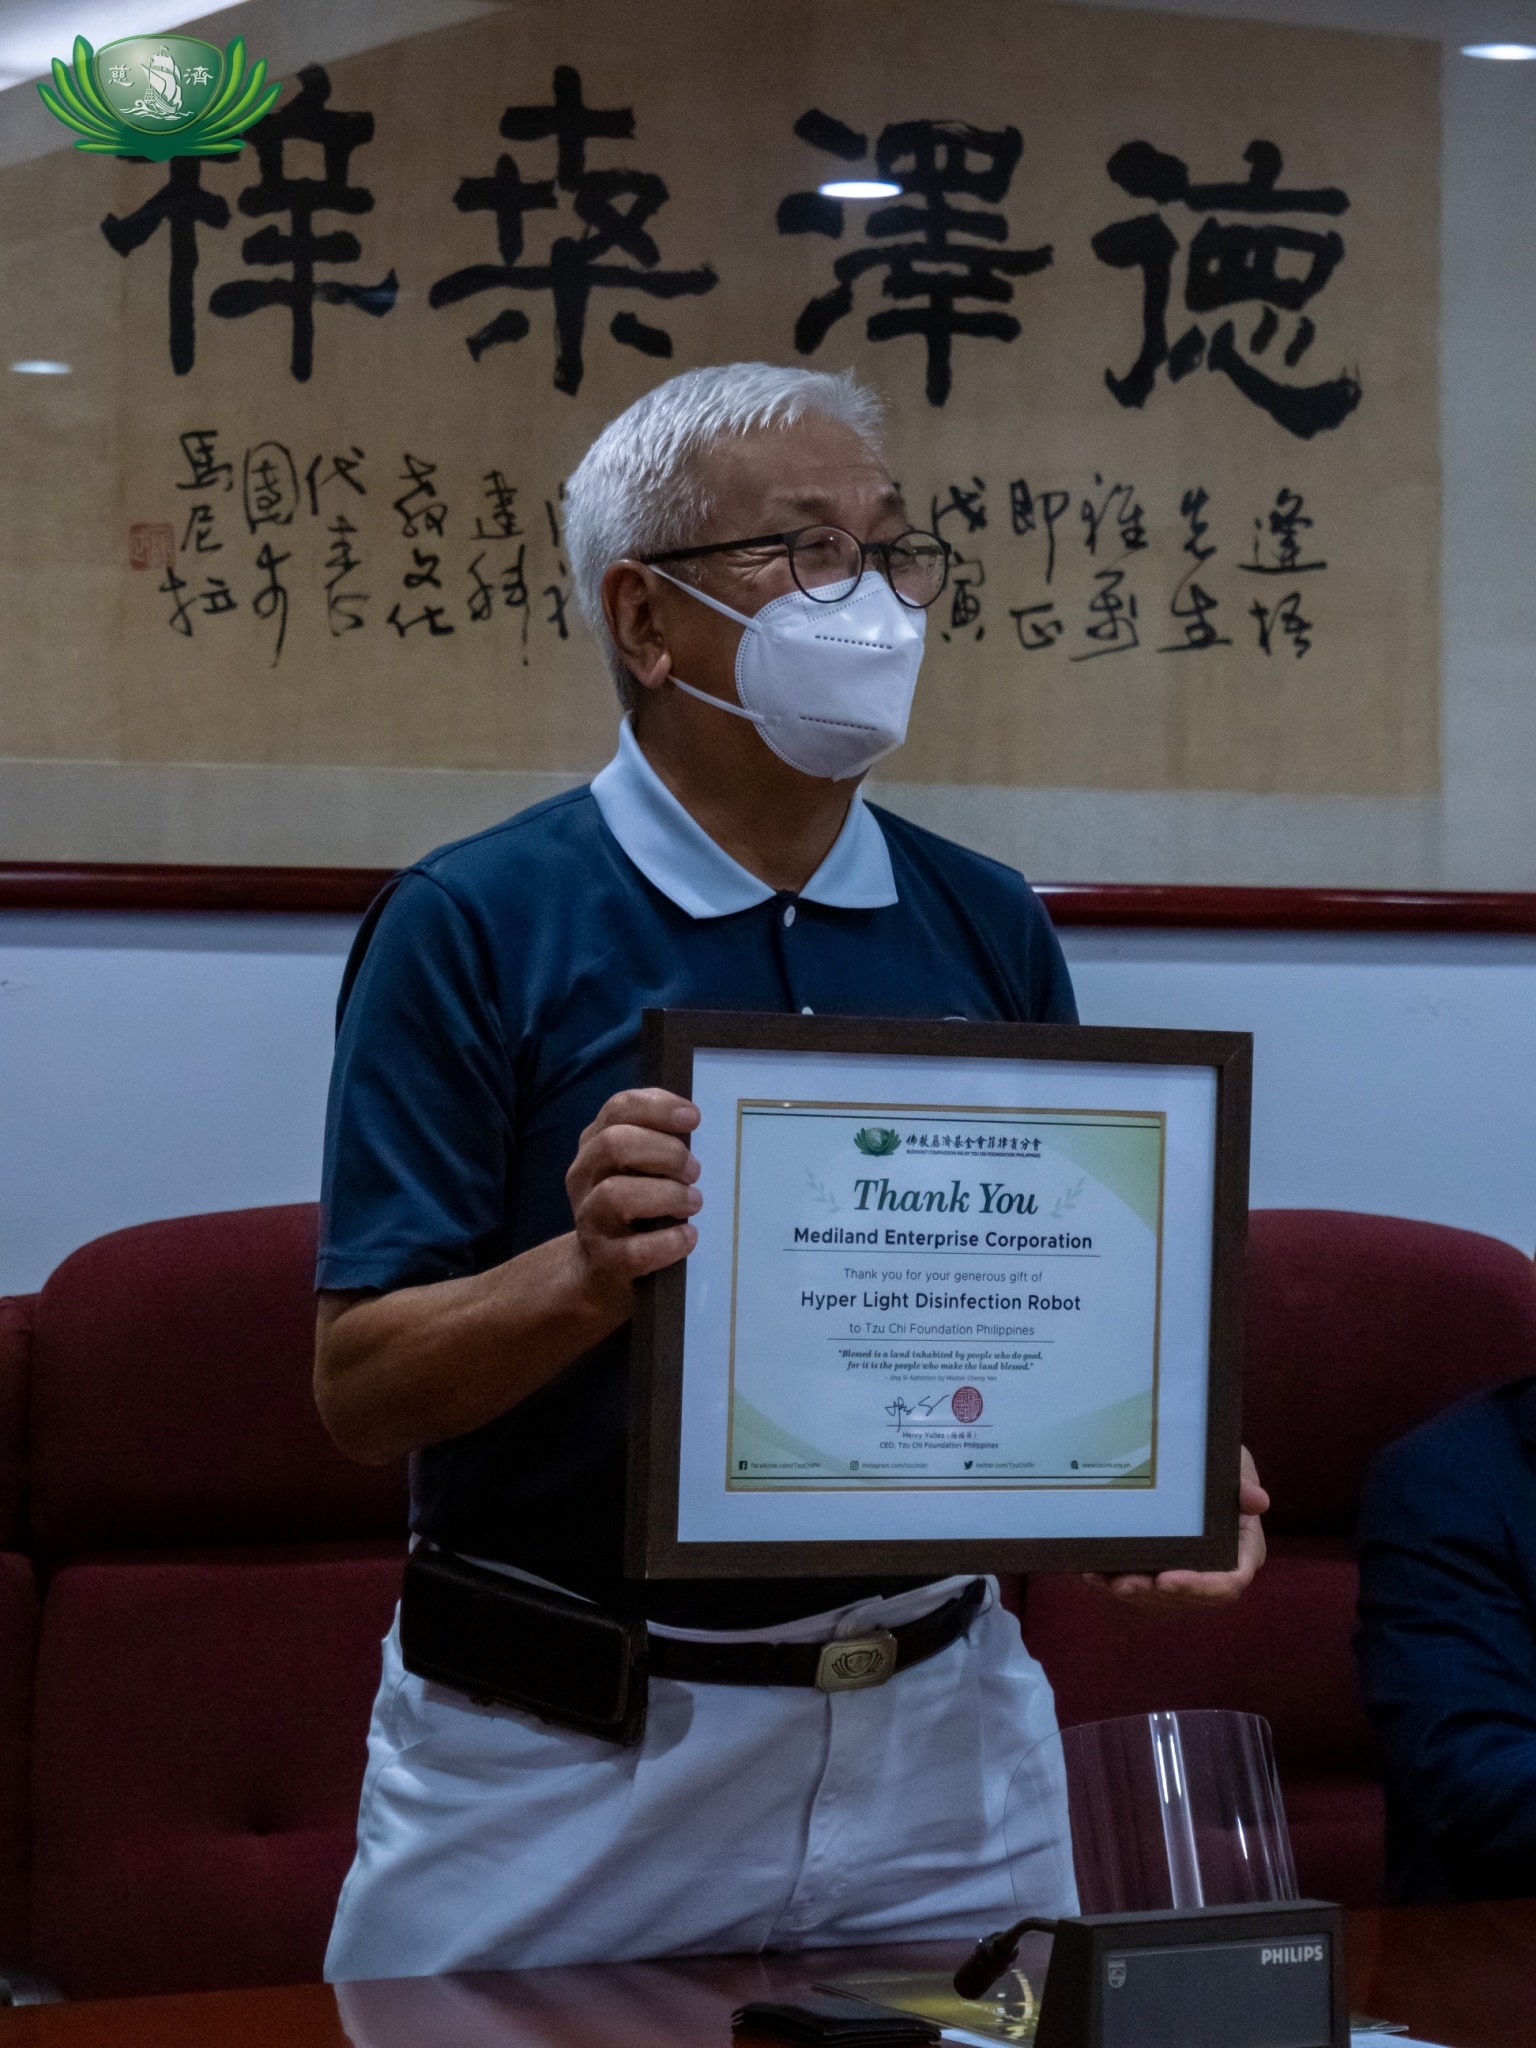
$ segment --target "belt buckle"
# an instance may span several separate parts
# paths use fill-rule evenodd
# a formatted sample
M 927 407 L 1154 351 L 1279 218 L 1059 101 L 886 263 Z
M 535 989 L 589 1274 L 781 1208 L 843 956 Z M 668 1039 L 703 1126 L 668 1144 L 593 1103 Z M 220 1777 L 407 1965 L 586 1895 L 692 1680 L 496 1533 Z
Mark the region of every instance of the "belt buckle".
M 851 1691 L 882 1685 L 895 1674 L 898 1647 L 896 1638 L 889 1630 L 878 1630 L 866 1636 L 832 1640 L 822 1645 L 814 1683 L 823 1692 Z

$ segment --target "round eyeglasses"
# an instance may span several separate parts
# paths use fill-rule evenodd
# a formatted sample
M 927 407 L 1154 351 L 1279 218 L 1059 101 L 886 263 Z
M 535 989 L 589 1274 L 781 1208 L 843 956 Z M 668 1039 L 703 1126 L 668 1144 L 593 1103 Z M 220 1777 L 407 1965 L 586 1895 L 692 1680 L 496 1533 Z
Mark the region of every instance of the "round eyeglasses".
M 795 585 L 808 597 L 819 602 L 838 602 L 871 564 L 886 577 L 899 601 L 915 609 L 926 609 L 940 596 L 948 579 L 949 547 L 936 533 L 912 528 L 890 541 L 864 542 L 845 530 L 831 525 L 814 525 L 797 530 L 671 550 L 638 558 L 644 565 L 654 566 L 717 554 L 773 550 L 786 551 Z

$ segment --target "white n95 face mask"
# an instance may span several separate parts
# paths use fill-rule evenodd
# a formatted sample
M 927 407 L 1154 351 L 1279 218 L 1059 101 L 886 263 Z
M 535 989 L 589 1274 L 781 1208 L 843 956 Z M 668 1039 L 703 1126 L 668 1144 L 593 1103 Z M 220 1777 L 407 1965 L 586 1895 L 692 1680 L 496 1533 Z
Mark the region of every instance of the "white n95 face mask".
M 705 704 L 754 721 L 764 742 L 787 763 L 815 778 L 844 779 L 860 775 L 903 743 L 924 646 L 926 613 L 902 604 L 884 577 L 868 570 L 834 600 L 813 600 L 797 589 L 772 600 L 753 616 L 743 614 L 659 568 L 655 573 L 745 628 L 734 665 L 739 705 L 731 705 L 672 676 L 676 686 Z

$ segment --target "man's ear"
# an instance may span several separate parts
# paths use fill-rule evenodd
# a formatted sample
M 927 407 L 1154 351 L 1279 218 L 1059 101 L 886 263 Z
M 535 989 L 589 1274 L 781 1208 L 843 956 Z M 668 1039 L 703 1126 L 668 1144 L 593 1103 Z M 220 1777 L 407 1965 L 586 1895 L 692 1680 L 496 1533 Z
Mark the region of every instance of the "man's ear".
M 657 690 L 671 673 L 671 657 L 657 612 L 659 581 L 643 565 L 622 560 L 609 566 L 602 579 L 601 596 L 605 619 L 622 660 L 641 689 Z

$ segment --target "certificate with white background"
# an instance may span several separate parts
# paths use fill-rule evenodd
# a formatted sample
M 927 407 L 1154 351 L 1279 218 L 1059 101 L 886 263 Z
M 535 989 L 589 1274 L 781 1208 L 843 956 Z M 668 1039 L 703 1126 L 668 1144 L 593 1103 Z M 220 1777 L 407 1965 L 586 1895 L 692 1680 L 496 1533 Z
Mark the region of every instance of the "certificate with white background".
M 691 1257 L 649 1285 L 637 1323 L 629 1569 L 667 1575 L 1046 1568 L 1159 1569 L 1228 1557 L 1236 1538 L 1236 1280 L 1246 1183 L 1247 1041 L 1239 1035 L 652 1012 L 652 1074 L 698 1104 L 699 1238 Z

